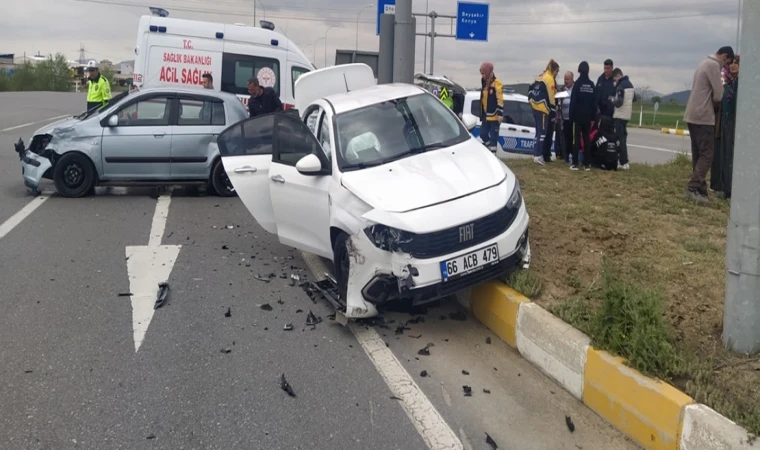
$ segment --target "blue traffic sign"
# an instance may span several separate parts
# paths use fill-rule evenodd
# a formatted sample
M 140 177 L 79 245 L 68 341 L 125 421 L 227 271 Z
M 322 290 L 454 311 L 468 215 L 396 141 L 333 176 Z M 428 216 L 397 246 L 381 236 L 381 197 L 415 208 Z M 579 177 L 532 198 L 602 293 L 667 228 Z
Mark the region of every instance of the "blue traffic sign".
M 395 0 L 377 0 L 377 10 L 376 31 L 376 35 L 380 36 L 380 19 L 382 14 L 395 14 Z
M 479 3 L 459 1 L 457 5 L 457 15 L 456 40 L 477 41 L 488 42 L 489 3 Z

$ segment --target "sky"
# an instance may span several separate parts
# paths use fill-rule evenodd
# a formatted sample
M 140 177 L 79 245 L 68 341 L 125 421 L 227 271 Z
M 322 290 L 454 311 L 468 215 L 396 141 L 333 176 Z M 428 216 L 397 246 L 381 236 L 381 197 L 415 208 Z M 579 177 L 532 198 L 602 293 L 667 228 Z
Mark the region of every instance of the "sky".
M 484 61 L 494 62 L 496 75 L 505 83 L 531 82 L 544 68 L 551 57 L 560 64 L 559 81 L 566 70 L 577 71 L 578 64 L 584 60 L 589 62 L 593 79 L 597 77 L 606 58 L 612 58 L 637 88 L 645 87 L 664 94 L 689 88 L 696 65 L 707 55 L 728 44 L 736 48 L 738 0 L 491 0 L 488 42 L 469 42 L 441 36 L 435 39 L 435 73 L 445 75 L 468 87 L 479 86 L 479 64 Z M 25 0 L 3 10 L 0 22 L 0 53 L 53 54 L 61 52 L 71 59 L 78 59 L 80 44 L 87 50 L 86 57 L 116 62 L 133 59 L 138 18 L 149 13 L 147 6 L 159 6 L 168 10 L 171 17 L 229 23 L 254 23 L 254 3 L 256 7 L 256 20 L 267 19 L 299 46 L 319 68 L 325 65 L 325 42 L 328 62 L 334 61 L 336 48 L 352 50 L 358 41 L 360 50 L 378 51 L 378 38 L 375 33 L 376 5 L 366 0 Z M 443 15 L 456 15 L 456 0 L 413 0 L 413 13 L 433 11 Z M 419 35 L 416 39 L 416 73 L 425 70 L 425 38 Z M 436 33 L 449 34 L 455 32 L 451 20 L 439 18 L 436 22 Z M 425 17 L 417 17 L 417 32 L 425 33 Z

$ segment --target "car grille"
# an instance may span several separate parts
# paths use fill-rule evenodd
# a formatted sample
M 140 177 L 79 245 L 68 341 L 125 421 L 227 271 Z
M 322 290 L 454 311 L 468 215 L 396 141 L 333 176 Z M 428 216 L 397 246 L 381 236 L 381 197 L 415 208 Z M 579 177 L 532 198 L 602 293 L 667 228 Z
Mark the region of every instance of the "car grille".
M 496 212 L 464 225 L 473 224 L 473 231 L 471 239 L 460 242 L 460 226 L 425 234 L 415 234 L 406 242 L 400 245 L 400 250 L 411 255 L 415 258 L 423 259 L 432 258 L 456 252 L 478 245 L 503 233 L 511 226 L 519 212 L 519 208 L 509 208 L 505 206 Z

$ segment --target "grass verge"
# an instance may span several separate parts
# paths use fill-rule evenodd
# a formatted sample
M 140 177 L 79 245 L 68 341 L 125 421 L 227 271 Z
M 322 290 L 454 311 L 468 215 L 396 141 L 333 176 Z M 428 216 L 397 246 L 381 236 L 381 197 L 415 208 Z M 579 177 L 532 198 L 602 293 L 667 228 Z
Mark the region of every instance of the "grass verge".
M 714 197 L 708 205 L 698 205 L 683 199 L 683 191 L 691 170 L 690 159 L 678 156 L 671 164 L 659 166 L 634 165 L 630 172 L 571 172 L 565 164 L 556 162 L 541 168 L 525 160 L 506 160 L 520 181 L 531 218 L 532 268 L 512 275 L 507 282 L 516 289 L 589 335 L 596 347 L 626 358 L 631 366 L 645 374 L 663 379 L 745 427 L 752 433 L 760 435 L 760 360 L 737 355 L 723 349 L 721 340 L 723 299 L 725 284 L 725 243 L 729 204 Z

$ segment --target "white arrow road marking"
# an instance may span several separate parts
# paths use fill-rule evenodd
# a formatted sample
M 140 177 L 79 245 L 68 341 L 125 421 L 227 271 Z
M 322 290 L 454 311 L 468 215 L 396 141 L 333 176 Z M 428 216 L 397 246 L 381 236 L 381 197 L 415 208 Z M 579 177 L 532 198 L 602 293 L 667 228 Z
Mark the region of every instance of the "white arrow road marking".
M 161 245 L 161 241 L 165 228 L 171 199 L 171 195 L 163 195 L 158 198 L 150 233 L 148 246 L 126 246 L 127 267 L 130 286 L 132 313 L 133 333 L 135 352 L 139 350 L 154 314 L 154 305 L 159 289 L 157 284 L 167 281 L 181 249 L 182 245 Z

